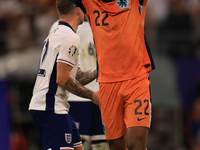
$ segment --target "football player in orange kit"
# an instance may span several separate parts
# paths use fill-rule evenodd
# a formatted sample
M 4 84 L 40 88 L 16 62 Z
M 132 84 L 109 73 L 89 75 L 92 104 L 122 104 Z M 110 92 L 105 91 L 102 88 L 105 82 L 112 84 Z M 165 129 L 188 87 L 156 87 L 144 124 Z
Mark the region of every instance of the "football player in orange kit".
M 150 87 L 149 72 L 155 68 L 151 54 L 145 38 L 144 31 L 145 9 L 147 0 L 70 0 L 77 6 L 82 8 L 89 21 L 93 34 L 97 53 L 98 77 L 97 81 L 99 82 L 99 106 L 101 111 L 102 121 L 105 128 L 105 135 L 108 141 L 111 150 L 124 150 L 128 147 L 129 150 L 145 150 L 146 146 L 147 136 L 151 121 L 151 96 Z

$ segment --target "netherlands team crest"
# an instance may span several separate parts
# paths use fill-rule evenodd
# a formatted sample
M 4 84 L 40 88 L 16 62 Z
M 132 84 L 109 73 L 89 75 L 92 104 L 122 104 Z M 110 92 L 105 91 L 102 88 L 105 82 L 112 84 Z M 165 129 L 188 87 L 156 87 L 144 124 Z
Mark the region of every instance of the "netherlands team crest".
M 69 55 L 74 56 L 77 50 L 77 47 L 75 45 L 71 45 L 73 46 L 70 46 L 69 51 L 68 50 Z
M 65 133 L 65 139 L 68 144 L 70 144 L 72 142 L 72 138 L 70 133 Z
M 127 8 L 129 3 L 129 0 L 117 0 L 116 5 L 121 9 Z

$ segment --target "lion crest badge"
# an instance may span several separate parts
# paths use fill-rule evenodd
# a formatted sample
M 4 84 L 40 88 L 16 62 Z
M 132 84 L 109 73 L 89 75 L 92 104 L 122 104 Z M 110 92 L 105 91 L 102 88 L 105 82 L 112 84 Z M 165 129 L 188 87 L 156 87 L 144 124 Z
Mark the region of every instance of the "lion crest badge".
M 129 0 L 117 0 L 116 5 L 121 9 L 127 8 L 129 3 Z

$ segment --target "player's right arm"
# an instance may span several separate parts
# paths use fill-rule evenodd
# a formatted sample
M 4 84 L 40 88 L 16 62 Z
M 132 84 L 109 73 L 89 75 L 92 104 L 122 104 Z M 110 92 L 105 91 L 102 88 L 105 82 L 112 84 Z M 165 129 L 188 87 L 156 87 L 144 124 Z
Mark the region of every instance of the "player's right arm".
M 56 80 L 57 84 L 61 86 L 68 91 L 76 95 L 81 97 L 90 99 L 92 100 L 94 104 L 99 105 L 99 91 L 95 92 L 85 87 L 74 78 L 70 75 L 70 71 L 72 70 L 72 66 L 66 64 L 61 62 L 57 62 L 57 78 Z

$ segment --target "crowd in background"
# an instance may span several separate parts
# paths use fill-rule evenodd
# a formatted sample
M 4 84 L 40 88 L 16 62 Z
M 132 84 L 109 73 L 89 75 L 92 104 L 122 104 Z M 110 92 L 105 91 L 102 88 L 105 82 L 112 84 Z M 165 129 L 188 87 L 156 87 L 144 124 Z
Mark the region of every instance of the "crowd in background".
M 159 42 L 159 45 L 155 46 L 154 50 L 158 53 L 162 53 L 166 54 L 166 53 L 173 57 L 190 57 L 195 58 L 200 57 L 199 42 L 200 44 L 200 4 L 199 0 L 149 0 L 148 3 L 146 22 L 146 27 L 149 32 L 149 36 L 155 35 Z M 151 39 L 154 40 L 156 39 Z
M 153 55 L 164 55 L 176 60 L 181 59 L 191 59 L 200 61 L 200 0 L 149 0 L 147 5 L 145 29 L 147 40 L 149 43 Z M 22 53 L 26 51 L 41 51 L 42 46 L 51 26 L 58 18 L 55 5 L 55 0 L 0 0 L 0 59 L 11 53 Z M 194 97 L 191 97 L 190 105 L 185 109 L 184 107 L 184 135 L 185 135 L 183 144 L 186 150 L 200 150 L 200 80 L 196 80 L 196 84 Z M 16 130 L 14 134 L 11 137 L 11 150 L 26 150 L 30 149 L 30 140 L 28 144 L 24 135 L 21 130 Z M 32 150 L 37 150 L 37 147 L 32 146 Z M 21 147 L 17 149 L 17 143 Z
M 57 20 L 58 16 L 56 10 L 55 4 L 55 0 L 0 0 L 0 35 L 1 33 L 0 39 L 1 55 L 14 51 L 17 52 L 25 51 L 30 49 L 30 47 L 41 47 L 43 43 L 44 39 L 47 35 L 50 28 L 53 22 Z
M 147 5 L 146 22 L 145 28 L 149 40 L 153 46 L 152 51 L 156 51 L 158 53 L 167 53 L 171 56 L 176 57 L 182 56 L 191 57 L 200 57 L 199 43 L 200 35 L 200 4 L 199 0 L 149 0 Z M 0 0 L 0 39 L 1 55 L 5 54 L 11 51 L 21 51 L 29 49 L 31 47 L 41 47 L 43 41 L 48 32 L 51 25 L 58 18 L 57 13 L 55 7 L 55 0 Z M 153 37 L 159 37 L 160 43 L 165 48 L 161 48 L 152 44 L 156 42 Z M 167 44 L 162 42 L 167 40 L 173 43 L 169 45 L 164 45 Z

